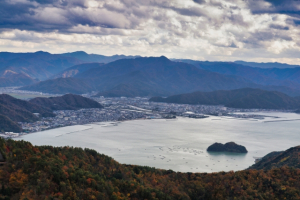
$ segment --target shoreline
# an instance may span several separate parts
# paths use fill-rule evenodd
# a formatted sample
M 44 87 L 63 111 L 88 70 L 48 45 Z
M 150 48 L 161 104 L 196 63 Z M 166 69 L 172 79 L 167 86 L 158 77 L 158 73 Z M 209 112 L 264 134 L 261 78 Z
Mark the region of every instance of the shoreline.
M 77 124 L 64 126 L 60 126 L 51 128 L 38 131 L 27 133 L 14 137 L 10 137 L 13 138 L 17 138 L 27 135 L 36 133 L 41 132 L 57 129 L 62 128 L 74 126 L 88 126 L 92 124 L 96 124 L 100 125 L 97 123 L 118 123 L 118 122 L 120 123 L 128 121 L 145 120 L 151 120 L 153 119 L 148 119 L 142 118 L 144 119 L 136 119 L 130 120 L 114 121 L 108 121 L 92 122 L 84 124 Z M 83 129 L 86 130 L 90 130 L 88 129 Z M 73 132 L 77 132 L 79 131 L 75 131 Z
M 260 120 L 264 120 L 262 119 L 258 119 L 254 117 L 242 118 L 229 115 L 227 116 L 222 116 L 206 115 L 209 117 L 203 118 L 193 118 L 181 116 L 176 116 L 176 119 L 158 118 L 150 119 L 152 118 L 143 118 L 131 119 L 123 120 L 117 121 L 119 120 L 113 121 L 105 121 L 91 122 L 83 124 L 76 124 L 63 126 L 59 126 L 38 131 L 28 133 L 22 132 L 26 134 L 24 134 L 14 137 L 7 137 L 10 138 L 17 138 L 21 137 L 25 135 L 31 134 L 39 132 L 42 132 L 55 129 L 67 127 L 80 125 L 81 126 L 87 126 L 90 124 L 109 123 L 120 123 L 129 121 L 146 120 L 162 120 L 175 121 L 179 118 L 196 119 L 205 119 L 211 117 L 218 117 L 221 119 L 210 119 L 212 120 L 216 120 L 229 119 L 248 120 L 252 119 L 256 121 Z M 267 113 L 290 113 L 292 112 L 280 111 L 261 111 L 257 112 L 248 112 L 251 113 L 256 113 L 262 115 L 260 114 Z M 300 119 L 291 119 L 289 120 L 284 120 L 264 121 L 261 122 L 265 123 L 279 122 L 292 121 L 300 121 Z M 280 117 L 274 116 L 261 115 L 264 117 L 278 118 Z M 241 112 L 244 113 L 248 113 L 246 112 Z M 239 112 L 236 113 L 239 114 Z

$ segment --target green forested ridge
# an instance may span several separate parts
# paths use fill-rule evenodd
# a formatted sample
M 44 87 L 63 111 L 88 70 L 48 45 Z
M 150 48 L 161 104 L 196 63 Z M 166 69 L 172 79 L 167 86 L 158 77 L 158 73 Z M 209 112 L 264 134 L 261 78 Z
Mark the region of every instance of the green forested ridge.
M 235 108 L 254 109 L 296 109 L 300 107 L 300 101 L 298 97 L 291 97 L 287 95 L 280 92 L 249 88 L 241 88 L 243 89 L 229 90 L 222 90 L 210 92 L 196 92 L 176 95 L 170 96 L 166 98 L 158 97 L 153 97 L 148 101 L 159 102 L 173 103 L 186 104 L 193 104 L 216 105 L 223 105 L 227 107 Z
M 276 168 L 267 171 L 261 170 L 245 170 L 237 172 L 201 173 L 177 173 L 170 170 L 161 170 L 149 167 L 145 167 L 130 165 L 123 165 L 104 155 L 100 154 L 93 150 L 69 147 L 33 146 L 28 142 L 20 141 L 6 140 L 0 139 L 0 150 L 6 159 L 6 164 L 0 166 L 0 199 L 150 199 L 237 199 L 300 199 L 300 169 L 286 167 Z
M 260 162 L 257 163 L 250 167 L 250 169 L 262 169 L 267 170 L 284 166 L 289 166 L 297 168 L 300 168 L 300 161 L 299 163 L 300 157 L 300 146 L 295 146 L 297 147 L 293 147 L 285 151 L 279 152 L 272 152 L 263 157 Z
M 30 122 L 37 121 L 39 118 L 35 115 L 32 113 L 39 113 L 41 117 L 51 117 L 55 116 L 52 111 L 47 108 L 28 102 L 23 100 L 17 99 L 6 94 L 1 94 L 0 97 L 0 131 L 15 132 L 20 132 L 22 131 L 21 127 L 16 123 L 19 122 Z
M 103 106 L 97 102 L 93 100 L 79 95 L 71 94 L 67 94 L 62 96 L 56 97 L 48 97 L 50 98 L 39 97 L 32 99 L 28 102 L 53 110 L 75 110 L 85 108 L 103 108 Z
M 71 94 L 67 94 L 63 96 L 58 97 L 42 98 L 41 97 L 32 99 L 33 100 L 28 101 L 17 99 L 6 94 L 0 94 L 0 131 L 15 132 L 21 132 L 22 130 L 20 126 L 17 122 L 34 122 L 40 119 L 34 113 L 39 113 L 40 117 L 54 117 L 55 115 L 52 110 L 75 110 L 85 108 L 104 108 L 99 103 L 91 99 L 77 95 Z
M 17 133 L 22 131 L 22 129 L 18 124 L 7 117 L 3 115 L 0 114 L 0 131 L 3 132 L 17 132 Z

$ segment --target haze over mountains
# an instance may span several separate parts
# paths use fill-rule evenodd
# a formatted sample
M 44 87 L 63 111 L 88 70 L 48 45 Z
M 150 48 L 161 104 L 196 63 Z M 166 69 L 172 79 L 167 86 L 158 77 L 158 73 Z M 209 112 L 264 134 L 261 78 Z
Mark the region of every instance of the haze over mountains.
M 277 68 L 281 69 L 288 68 L 295 68 L 300 66 L 298 65 L 291 65 L 283 63 L 274 62 L 262 63 L 250 62 L 240 61 L 236 61 L 233 63 L 241 64 L 247 66 L 261 68 Z
M 87 54 L 84 52 L 78 52 L 62 54 L 51 54 L 47 52 L 40 51 L 33 53 L 20 53 L 0 52 L 0 77 L 4 77 L 6 72 L 9 71 L 15 74 L 22 74 L 32 79 L 45 80 L 50 78 L 66 69 L 78 64 L 94 62 L 106 63 L 122 58 L 132 58 L 133 56 L 116 55 L 114 56 L 106 56 L 91 54 Z M 22 84 L 18 82 L 15 83 L 7 84 L 9 86 L 14 86 L 29 85 L 26 83 Z M 1 81 L 0 86 L 2 86 Z
M 259 87 L 266 90 L 274 90 L 278 91 L 294 96 L 299 96 L 300 80 L 300 66 L 292 68 L 290 64 L 288 68 L 281 69 L 276 67 L 278 63 L 274 63 L 274 67 L 274 68 L 263 68 L 246 66 L 247 62 L 242 62 L 245 64 L 239 64 L 239 62 L 213 62 L 186 60 L 180 60 L 183 62 L 189 63 L 201 69 L 207 70 L 212 72 L 216 72 L 221 74 L 242 77 L 254 83 L 266 86 L 264 87 Z M 263 63 L 257 63 L 257 66 L 265 64 Z M 286 66 L 286 64 L 283 65 Z
M 84 63 L 78 59 L 74 58 L 66 57 L 59 55 L 52 54 L 45 52 L 39 51 L 41 52 L 29 53 L 17 53 L 1 52 L 0 55 L 1 62 L 0 63 L 0 74 L 2 75 L 5 71 L 9 70 L 17 73 L 21 73 L 29 76 L 34 79 L 45 80 L 49 78 L 55 74 L 67 68 L 74 66 L 74 65 Z
M 120 55 L 106 56 L 95 54 L 87 54 L 86 52 L 82 51 L 76 51 L 76 52 L 60 54 L 63 56 L 69 57 L 81 60 L 85 62 L 89 62 L 107 63 L 112 62 L 121 59 L 126 59 L 139 57 L 141 56 L 130 56 Z
M 91 92 L 93 88 L 83 80 L 70 77 L 68 78 L 57 78 L 44 81 L 36 83 L 37 84 L 22 87 L 21 90 L 37 91 L 42 92 L 56 94 L 64 94 L 68 93 L 79 94 Z

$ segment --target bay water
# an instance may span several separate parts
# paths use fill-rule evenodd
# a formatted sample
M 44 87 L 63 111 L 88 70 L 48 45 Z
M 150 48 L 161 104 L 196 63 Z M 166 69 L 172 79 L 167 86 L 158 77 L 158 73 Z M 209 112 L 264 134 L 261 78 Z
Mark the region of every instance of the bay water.
M 300 145 L 300 115 L 294 113 L 276 112 L 261 112 L 256 114 L 267 116 L 263 119 L 245 119 L 229 117 L 213 116 L 203 119 L 179 118 L 172 120 L 163 119 L 147 120 L 139 120 L 120 122 L 101 122 L 85 125 L 78 125 L 54 129 L 30 134 L 15 138 L 15 140 L 25 140 L 30 142 L 35 145 L 70 146 L 94 149 L 100 153 L 110 156 L 120 163 L 147 166 L 183 172 L 205 172 L 234 171 L 246 169 L 254 163 L 256 157 L 261 157 L 273 151 L 282 151 L 294 146 Z M 216 142 L 224 143 L 233 141 L 246 147 L 248 154 L 222 153 L 210 153 L 206 151 L 207 147 Z

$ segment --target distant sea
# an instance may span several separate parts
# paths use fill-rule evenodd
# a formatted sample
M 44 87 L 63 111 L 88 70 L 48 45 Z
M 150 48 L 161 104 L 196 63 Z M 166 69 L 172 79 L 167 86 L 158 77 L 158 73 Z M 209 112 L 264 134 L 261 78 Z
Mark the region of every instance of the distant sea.
M 95 149 L 100 153 L 110 156 L 120 163 L 147 166 L 183 172 L 209 172 L 228 171 L 232 170 L 236 171 L 245 169 L 254 164 L 254 157 L 261 157 L 273 151 L 282 151 L 294 146 L 300 145 L 300 115 L 292 113 L 274 112 L 254 113 L 255 114 L 269 116 L 262 119 L 243 119 L 228 117 L 222 117 L 210 116 L 209 118 L 201 119 L 180 118 L 173 120 L 160 119 L 152 120 L 139 120 L 120 122 L 102 122 L 86 125 L 79 125 L 66 127 L 40 132 L 29 134 L 15 139 L 18 140 L 25 140 L 30 142 L 35 145 L 70 146 Z M 238 144 L 245 146 L 249 152 L 247 154 L 219 153 L 208 153 L 206 150 L 208 146 L 216 142 L 226 143 L 226 142 L 234 141 Z

